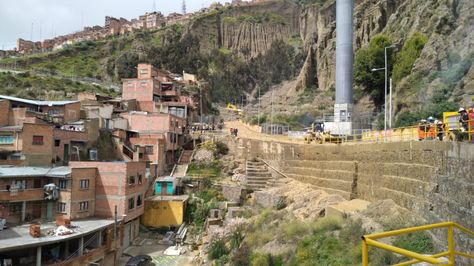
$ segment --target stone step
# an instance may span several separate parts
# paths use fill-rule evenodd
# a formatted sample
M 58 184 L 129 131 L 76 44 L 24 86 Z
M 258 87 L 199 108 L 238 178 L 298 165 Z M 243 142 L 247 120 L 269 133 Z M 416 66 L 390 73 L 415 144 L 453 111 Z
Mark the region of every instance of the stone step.
M 265 172 L 257 173 L 259 172 L 255 173 L 247 172 L 247 176 L 258 177 L 270 177 L 272 176 L 271 173 Z
M 320 169 L 316 168 L 298 167 L 291 167 L 286 169 L 285 168 L 285 173 L 292 174 L 321 177 L 331 179 L 339 179 L 347 181 L 352 181 L 354 176 L 354 171 L 338 170 Z
M 352 189 L 352 181 L 347 181 L 336 179 L 331 179 L 319 177 L 302 175 L 291 174 L 287 174 L 287 176 L 301 182 L 306 183 L 307 183 L 320 187 L 332 189 L 344 191 L 348 193 L 351 193 Z
M 266 180 L 273 179 L 273 177 L 269 176 L 247 176 L 247 180 Z
M 263 167 L 258 168 L 256 167 L 246 167 L 245 169 L 249 171 L 268 171 L 268 169 Z
M 270 180 L 247 180 L 247 184 L 267 184 L 272 181 Z
M 302 167 L 309 168 L 326 169 L 331 170 L 329 169 L 334 169 L 348 171 L 354 171 L 355 169 L 355 162 L 353 161 L 324 161 L 302 160 L 286 160 L 284 162 L 287 167 Z

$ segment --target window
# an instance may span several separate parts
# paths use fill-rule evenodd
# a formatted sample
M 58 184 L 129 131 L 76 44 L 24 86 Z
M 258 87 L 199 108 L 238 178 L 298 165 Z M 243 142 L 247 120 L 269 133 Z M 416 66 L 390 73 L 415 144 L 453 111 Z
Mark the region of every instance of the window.
M 140 72 L 141 75 L 144 75 L 148 74 L 148 69 L 141 69 Z
M 138 174 L 138 184 L 142 184 L 142 175 L 140 174 Z
M 146 81 L 141 81 L 140 84 L 142 86 L 147 86 L 148 82 Z
M 134 83 L 130 81 L 127 83 L 128 87 L 133 87 L 133 85 Z
M 22 208 L 22 203 L 10 203 L 9 208 L 10 213 L 20 213 Z
M 80 209 L 80 211 L 84 211 L 88 210 L 88 201 L 83 201 L 85 202 L 81 202 L 79 203 Z
M 31 144 L 36 145 L 43 145 L 43 136 L 33 136 L 33 143 Z
M 4 136 L 0 136 L 0 144 L 10 144 L 14 143 L 14 139 L 13 135 L 2 135 Z
M 83 179 L 81 180 L 80 181 L 80 188 L 83 189 L 88 189 L 89 187 L 89 179 Z
M 145 146 L 145 154 L 146 154 L 150 155 L 154 153 L 154 147 L 152 146 Z
M 33 186 L 33 188 L 41 188 L 41 179 L 37 178 L 38 179 L 34 179 Z
M 129 185 L 134 185 L 135 183 L 135 176 L 130 176 L 128 182 Z
M 135 205 L 134 198 L 130 198 L 128 201 L 128 210 L 130 210 L 134 209 Z
M 60 140 L 56 139 L 54 142 L 55 147 L 59 147 L 60 145 Z
M 68 180 L 59 180 L 59 188 L 62 189 L 67 189 L 68 187 Z
M 12 181 L 11 187 L 13 187 L 19 189 L 27 189 L 26 181 L 24 180 L 16 180 Z
M 56 115 L 60 114 L 59 110 L 55 109 L 52 109 L 48 111 L 48 115 Z
M 142 195 L 138 195 L 137 198 L 137 207 L 140 207 L 142 204 Z
M 62 202 L 58 202 L 57 211 L 57 212 L 61 213 L 65 213 L 66 211 L 66 203 Z
M 170 142 L 173 143 L 177 143 L 177 137 L 176 133 L 170 133 Z

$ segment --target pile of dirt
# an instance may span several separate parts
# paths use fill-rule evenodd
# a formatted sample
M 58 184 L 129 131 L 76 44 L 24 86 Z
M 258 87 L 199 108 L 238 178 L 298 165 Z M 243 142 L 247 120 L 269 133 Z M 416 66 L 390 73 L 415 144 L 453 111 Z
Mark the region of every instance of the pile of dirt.
M 197 162 L 203 164 L 208 164 L 212 162 L 214 158 L 213 151 L 206 149 L 199 149 L 194 155 L 193 159 Z
M 265 191 L 270 194 L 283 197 L 286 199 L 287 205 L 286 209 L 294 214 L 298 219 L 312 219 L 324 215 L 325 208 L 329 205 L 338 203 L 346 200 L 342 196 L 334 194 L 330 194 L 311 185 L 292 180 L 283 186 L 279 186 L 271 188 Z
M 399 228 L 412 226 L 418 224 L 425 222 L 421 217 L 398 205 L 391 199 L 387 199 L 371 203 L 368 208 L 360 213 L 363 216 L 368 217 L 372 219 L 376 222 L 386 227 L 391 228 Z

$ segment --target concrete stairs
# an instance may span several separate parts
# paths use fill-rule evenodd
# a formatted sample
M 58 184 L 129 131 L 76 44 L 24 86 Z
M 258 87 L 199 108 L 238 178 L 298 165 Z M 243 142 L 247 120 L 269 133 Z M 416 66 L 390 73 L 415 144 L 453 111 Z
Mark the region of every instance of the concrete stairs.
M 192 158 L 193 150 L 183 150 L 179 161 L 178 164 L 189 164 L 191 162 Z
M 270 186 L 274 185 L 274 180 L 271 173 L 263 162 L 257 161 L 246 161 L 247 188 L 254 190 L 260 190 Z

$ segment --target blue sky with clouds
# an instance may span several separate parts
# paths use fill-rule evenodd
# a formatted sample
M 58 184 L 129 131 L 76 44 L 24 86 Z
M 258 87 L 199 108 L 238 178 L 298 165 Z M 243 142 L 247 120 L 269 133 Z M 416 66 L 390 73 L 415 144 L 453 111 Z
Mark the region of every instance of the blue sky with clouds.
M 81 30 L 83 26 L 103 25 L 105 16 L 123 17 L 129 20 L 147 12 L 153 11 L 153 6 L 156 6 L 157 11 L 167 14 L 174 12 L 181 13 L 182 0 L 81 0 L 77 1 L 67 0 L 0 0 L 0 49 L 11 49 L 15 47 L 17 37 L 18 38 L 30 39 L 32 35 L 34 41 Z M 188 11 L 195 11 L 210 5 L 215 0 L 186 0 L 187 8 Z M 227 1 L 221 0 L 222 3 Z

